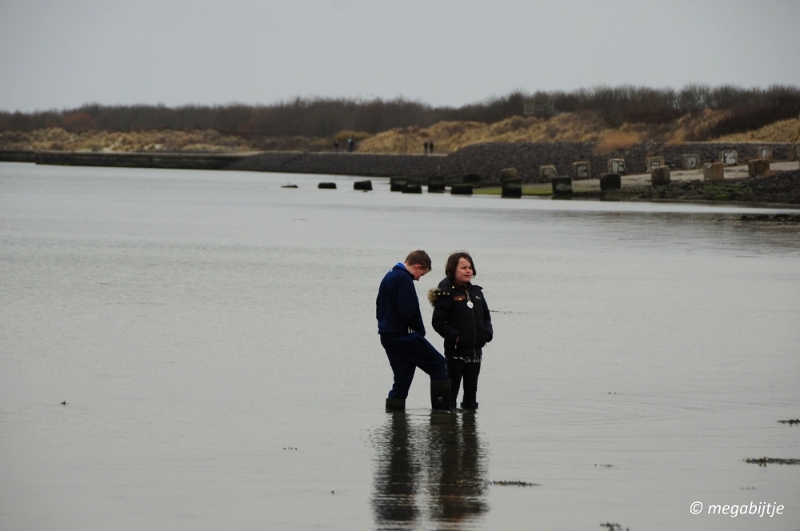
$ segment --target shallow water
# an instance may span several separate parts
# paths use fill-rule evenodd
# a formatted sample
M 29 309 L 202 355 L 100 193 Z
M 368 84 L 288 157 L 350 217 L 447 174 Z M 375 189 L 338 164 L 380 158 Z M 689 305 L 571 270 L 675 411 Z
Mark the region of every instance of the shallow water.
M 269 529 L 598 529 L 601 523 L 617 523 L 631 531 L 687 529 L 800 529 L 800 467 L 747 465 L 746 457 L 800 458 L 800 428 L 776 422 L 800 416 L 800 327 L 800 234 L 796 226 L 745 224 L 737 219 L 751 208 L 392 194 L 381 179 L 371 193 L 354 192 L 349 178 L 228 172 L 51 167 L 3 163 L 0 174 L 0 530 Z M 441 279 L 446 255 L 463 247 L 472 252 L 492 313 L 496 338 L 485 351 L 477 413 L 430 414 L 426 376 L 418 372 L 404 415 L 382 411 L 392 376 L 377 337 L 373 301 L 383 273 L 414 248 L 427 249 L 435 269 L 418 284 L 426 324 L 431 312 L 424 294 Z M 707 505 L 752 503 L 784 504 L 783 514 L 772 517 L 707 515 Z M 339 190 L 316 190 L 322 180 L 338 182 Z M 704 503 L 703 515 L 689 514 L 694 501 Z M 497 481 L 523 481 L 536 486 L 502 486 Z

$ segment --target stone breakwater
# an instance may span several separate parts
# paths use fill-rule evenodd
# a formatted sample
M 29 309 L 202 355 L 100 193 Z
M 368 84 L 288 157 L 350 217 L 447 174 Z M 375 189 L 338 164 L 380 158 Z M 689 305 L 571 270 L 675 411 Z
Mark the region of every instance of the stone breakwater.
M 0 152 L 0 161 L 29 161 L 43 164 L 209 169 L 379 177 L 403 176 L 414 182 L 425 184 L 430 177 L 441 178 L 446 184 L 461 183 L 466 175 L 479 175 L 481 184 L 498 184 L 501 168 L 516 168 L 518 178 L 527 183 L 542 182 L 538 174 L 540 165 L 554 165 L 559 175 L 572 176 L 572 162 L 589 161 L 592 178 L 607 172 L 607 160 L 614 158 L 624 158 L 627 174 L 648 173 L 646 158 L 650 156 L 663 156 L 667 165 L 679 168 L 682 154 L 697 154 L 701 163 L 719 160 L 721 150 L 736 150 L 741 164 L 748 159 L 757 159 L 760 147 L 771 147 L 774 160 L 791 160 L 795 144 L 784 143 L 688 143 L 677 145 L 658 143 L 644 143 L 603 154 L 596 154 L 597 143 L 560 142 L 556 143 L 487 143 L 471 145 L 453 153 L 441 155 L 291 152 L 265 152 L 257 154 L 168 153 L 148 152 L 123 153 L 83 152 Z

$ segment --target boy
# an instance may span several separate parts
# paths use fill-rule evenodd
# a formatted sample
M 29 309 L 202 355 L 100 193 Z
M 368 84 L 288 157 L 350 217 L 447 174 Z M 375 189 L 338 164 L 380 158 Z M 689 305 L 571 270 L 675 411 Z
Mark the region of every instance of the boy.
M 376 302 L 376 314 L 381 343 L 385 350 L 394 374 L 394 383 L 386 401 L 386 410 L 404 410 L 405 402 L 417 366 L 431 377 L 431 398 L 432 408 L 438 410 L 450 410 L 450 381 L 447 374 L 445 358 L 424 338 L 425 330 L 413 281 L 417 281 L 431 270 L 431 259 L 425 251 L 419 250 L 410 253 L 403 263 L 396 264 L 384 277 L 380 285 Z

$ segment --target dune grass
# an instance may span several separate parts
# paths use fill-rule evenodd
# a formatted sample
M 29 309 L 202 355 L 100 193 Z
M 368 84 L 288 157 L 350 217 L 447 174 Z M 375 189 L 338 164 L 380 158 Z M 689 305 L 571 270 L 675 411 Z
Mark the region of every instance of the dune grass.
M 423 154 L 425 142 L 434 142 L 434 154 L 447 154 L 473 144 L 495 142 L 597 142 L 596 154 L 607 154 L 641 142 L 665 142 L 670 145 L 678 145 L 692 139 L 703 138 L 731 116 L 731 110 L 707 110 L 687 114 L 673 121 L 655 124 L 625 123 L 615 128 L 610 127 L 598 113 L 590 111 L 563 113 L 553 117 L 516 116 L 493 123 L 470 121 L 442 121 L 427 127 L 416 126 L 392 129 L 373 135 L 363 131 L 343 130 L 334 135 L 340 142 L 340 150 L 345 150 L 347 137 L 356 140 L 356 150 L 365 153 Z M 266 151 L 333 151 L 333 139 L 298 136 L 282 137 L 224 134 L 212 129 L 182 130 L 152 130 L 117 132 L 92 130 L 70 132 L 62 128 L 53 127 L 29 131 L 0 131 L 0 149 L 127 151 L 224 151 L 229 152 Z M 795 118 L 776 122 L 753 131 L 708 139 L 723 142 L 800 142 L 800 119 Z

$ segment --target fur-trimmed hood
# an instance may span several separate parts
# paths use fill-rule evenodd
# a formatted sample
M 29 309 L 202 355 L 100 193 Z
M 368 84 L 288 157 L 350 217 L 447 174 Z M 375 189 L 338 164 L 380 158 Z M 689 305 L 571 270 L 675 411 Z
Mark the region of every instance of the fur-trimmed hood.
M 439 288 L 431 288 L 428 292 L 428 300 L 431 305 L 435 307 L 436 302 L 440 296 L 446 296 L 450 295 L 451 291 L 445 291 Z
M 454 290 L 460 289 L 456 287 L 449 278 L 445 277 L 436 288 L 431 288 L 428 292 L 428 300 L 433 307 L 435 307 L 437 300 L 442 296 L 450 296 Z M 475 288 L 482 290 L 481 286 L 470 283 L 467 287 L 468 290 Z

